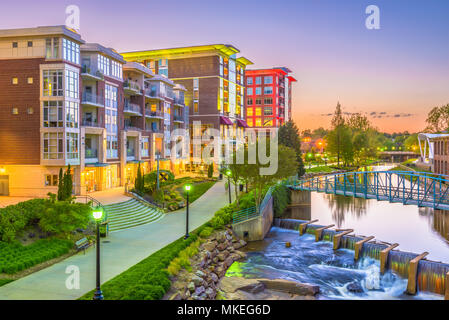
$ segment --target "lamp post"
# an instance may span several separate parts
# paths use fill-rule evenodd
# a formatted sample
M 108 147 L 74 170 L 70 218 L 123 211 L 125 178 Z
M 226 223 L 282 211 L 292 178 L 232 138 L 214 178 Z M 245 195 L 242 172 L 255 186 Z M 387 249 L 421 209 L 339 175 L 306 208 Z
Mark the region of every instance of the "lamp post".
M 184 239 L 186 240 L 189 236 L 189 194 L 191 189 L 191 185 L 189 184 L 188 184 L 184 186 L 184 188 L 186 192 L 186 198 L 187 202 L 186 207 L 186 233 Z
M 231 170 L 227 170 L 226 173 L 227 178 L 228 176 L 228 186 L 229 200 L 229 204 L 231 204 L 232 203 L 231 194 L 230 180 Z
M 93 211 L 93 216 L 96 221 L 96 234 L 97 232 L 96 239 L 97 243 L 96 252 L 96 289 L 94 295 L 93 300 L 103 300 L 103 295 L 100 286 L 100 222 L 103 216 L 103 212 L 101 209 L 97 209 Z

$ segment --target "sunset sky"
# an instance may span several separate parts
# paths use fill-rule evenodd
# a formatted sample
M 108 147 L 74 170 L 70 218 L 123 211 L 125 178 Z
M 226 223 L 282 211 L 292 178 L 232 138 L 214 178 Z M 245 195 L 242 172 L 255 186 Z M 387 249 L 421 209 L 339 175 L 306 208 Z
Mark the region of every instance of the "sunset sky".
M 294 87 L 293 106 L 293 117 L 300 129 L 327 127 L 338 100 L 346 113 L 361 112 L 367 114 L 379 129 L 388 132 L 407 131 L 414 132 L 424 129 L 427 112 L 433 107 L 449 103 L 449 0 L 369 0 L 230 0 L 226 1 L 208 0 L 167 0 L 161 1 L 145 0 L 110 0 L 30 1 L 16 0 L 1 4 L 0 17 L 0 29 L 65 24 L 65 6 L 72 4 L 79 5 L 81 12 L 81 32 L 83 39 L 89 42 L 97 42 L 120 51 L 124 51 L 216 43 L 230 43 L 241 50 L 241 54 L 255 62 L 254 68 L 285 66 L 293 70 L 298 82 Z M 366 7 L 372 4 L 380 6 L 381 30 L 369 30 L 365 28 Z

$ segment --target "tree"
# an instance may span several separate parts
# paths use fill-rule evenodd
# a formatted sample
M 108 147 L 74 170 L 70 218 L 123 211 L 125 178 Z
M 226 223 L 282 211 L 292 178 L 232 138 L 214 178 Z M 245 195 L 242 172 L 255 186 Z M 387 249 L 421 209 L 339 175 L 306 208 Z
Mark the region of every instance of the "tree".
M 449 128 L 449 104 L 447 104 L 440 107 L 434 107 L 428 114 L 428 116 L 426 120 L 427 124 L 427 126 L 426 130 L 431 132 L 434 133 L 439 133 L 443 131 L 447 131 Z
M 356 113 L 352 115 L 351 115 L 347 121 L 347 124 L 350 129 L 354 131 L 367 131 L 371 128 L 371 124 L 367 117 L 360 114 L 360 113 Z
M 418 150 L 419 147 L 418 134 L 416 133 L 407 137 L 404 142 L 404 147 L 409 150 L 415 151 Z
M 143 194 L 145 190 L 145 186 L 144 179 L 141 168 L 140 164 L 139 162 L 137 173 L 135 180 L 135 189 L 139 194 Z
M 341 106 L 339 102 L 338 102 L 331 122 L 332 130 L 329 134 L 328 142 L 328 150 L 333 153 L 337 156 L 337 161 L 338 167 L 340 164 L 340 159 L 342 155 L 342 147 L 344 143 L 342 135 L 345 130 L 345 120 L 342 114 Z M 331 147 L 329 147 L 330 144 L 329 141 L 331 137 Z
M 64 183 L 63 181 L 64 199 L 62 200 L 68 200 L 72 197 L 73 187 L 73 181 L 71 173 L 71 168 L 70 164 L 69 164 L 66 172 L 63 179 Z
M 63 170 L 64 169 L 60 168 L 59 173 L 58 183 L 57 200 L 59 201 L 63 201 L 64 199 L 64 181 Z
M 368 135 L 365 131 L 361 131 L 357 133 L 356 133 L 353 139 L 353 143 L 354 155 L 356 159 L 357 164 L 359 165 L 365 161 L 368 155 L 369 149 L 369 140 Z
M 278 146 L 278 164 L 276 173 L 272 175 L 265 175 L 261 174 L 261 169 L 269 166 L 269 164 L 265 165 L 261 164 L 258 157 L 256 157 L 256 164 L 247 164 L 243 167 L 248 180 L 253 188 L 256 209 L 259 210 L 262 199 L 263 192 L 266 187 L 271 185 L 282 179 L 290 177 L 296 174 L 298 170 L 297 154 L 296 154 L 295 150 L 280 144 Z M 256 141 L 256 148 L 260 147 L 258 141 Z M 246 147 L 246 155 L 248 149 Z M 249 159 L 246 156 L 245 159 Z
M 212 162 L 208 167 L 208 178 L 212 178 L 213 176 L 214 169 L 213 164 Z
M 327 150 L 332 154 L 336 155 L 338 160 L 338 165 L 340 165 L 340 159 L 344 160 L 345 165 L 353 161 L 353 153 L 352 134 L 351 130 L 347 127 L 343 125 L 337 127 L 328 134 L 327 139 Z
M 278 135 L 278 139 L 279 143 L 287 147 L 291 148 L 296 152 L 296 156 L 298 164 L 298 169 L 297 173 L 299 177 L 305 174 L 305 170 L 301 152 L 301 142 L 299 132 L 299 130 L 296 125 L 293 121 L 288 121 L 283 125 L 279 128 Z

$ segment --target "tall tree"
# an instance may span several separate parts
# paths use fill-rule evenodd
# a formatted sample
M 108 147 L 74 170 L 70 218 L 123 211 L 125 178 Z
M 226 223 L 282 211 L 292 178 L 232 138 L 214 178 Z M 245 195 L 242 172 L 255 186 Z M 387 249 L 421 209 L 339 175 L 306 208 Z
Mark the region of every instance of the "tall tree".
M 301 142 L 299 132 L 299 130 L 294 122 L 290 120 L 280 127 L 278 133 L 278 137 L 279 143 L 287 147 L 291 148 L 296 152 L 296 156 L 298 164 L 298 173 L 297 171 L 299 177 L 305 174 L 304 164 L 301 153 Z
M 64 181 L 63 169 L 61 167 L 59 171 L 58 183 L 57 200 L 60 201 L 64 200 L 65 196 Z
M 449 104 L 448 104 L 438 107 L 434 107 L 428 114 L 426 121 L 427 122 L 427 126 L 426 130 L 431 132 L 434 133 L 439 133 L 443 131 L 447 131 L 449 128 Z
M 65 189 L 64 195 L 64 199 L 62 200 L 68 200 L 72 197 L 73 187 L 73 181 L 71 172 L 71 168 L 70 164 L 69 164 L 66 172 L 63 179 L 64 181 L 64 191 Z
M 328 135 L 328 150 L 333 153 L 337 156 L 337 165 L 340 166 L 340 161 L 342 154 L 342 147 L 344 143 L 342 135 L 344 134 L 345 124 L 345 120 L 343 116 L 341 106 L 338 101 L 331 123 L 332 127 L 332 131 Z M 329 141 L 331 142 L 329 146 Z
M 139 162 L 137 173 L 135 180 L 135 188 L 138 192 L 142 194 L 144 191 L 144 179 L 141 168 L 140 164 Z
M 368 118 L 365 116 L 359 113 L 354 113 L 356 114 L 351 115 L 347 121 L 347 124 L 350 129 L 354 131 L 367 131 L 371 128 L 371 124 Z

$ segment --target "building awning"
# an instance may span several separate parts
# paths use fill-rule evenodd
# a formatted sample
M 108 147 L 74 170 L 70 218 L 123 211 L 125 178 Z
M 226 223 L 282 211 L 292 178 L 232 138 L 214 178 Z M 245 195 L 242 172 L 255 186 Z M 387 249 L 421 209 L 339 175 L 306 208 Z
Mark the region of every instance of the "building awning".
M 237 119 L 237 125 L 243 128 L 249 128 L 249 125 L 245 122 L 247 121 L 243 120 Z
M 102 163 L 96 162 L 98 163 L 87 163 L 86 162 L 85 167 L 106 167 L 110 165 L 109 163 Z
M 233 125 L 233 123 L 229 118 L 222 116 L 220 116 L 220 124 L 229 125 Z

